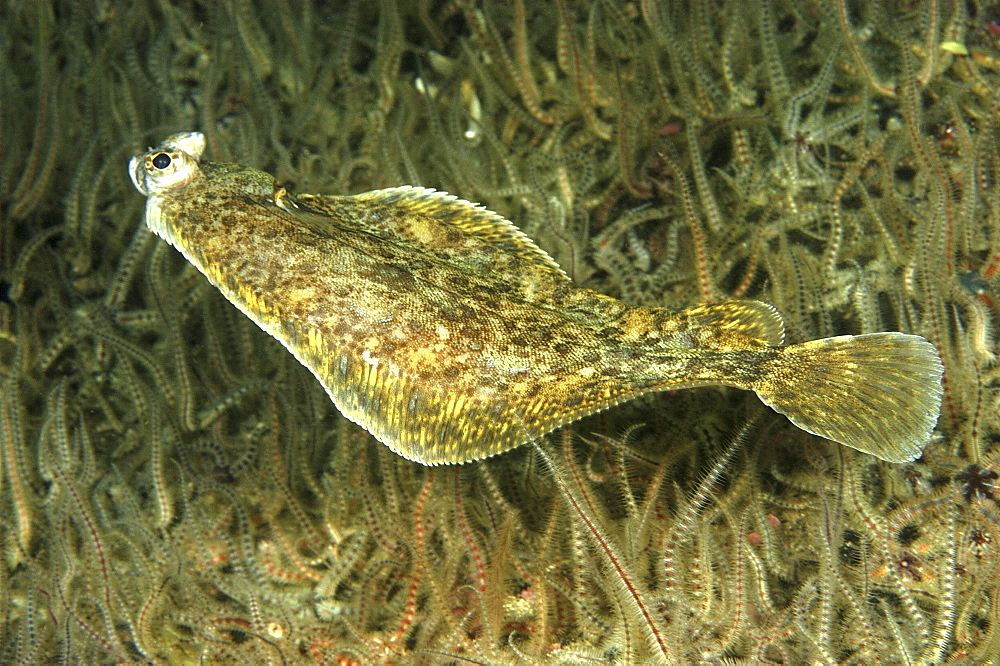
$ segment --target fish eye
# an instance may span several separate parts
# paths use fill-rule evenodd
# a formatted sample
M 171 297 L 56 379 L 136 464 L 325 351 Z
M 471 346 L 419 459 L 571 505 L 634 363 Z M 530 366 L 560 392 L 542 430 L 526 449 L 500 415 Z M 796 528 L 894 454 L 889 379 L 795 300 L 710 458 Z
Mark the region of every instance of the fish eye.
M 166 153 L 161 152 L 152 158 L 152 165 L 158 169 L 162 170 L 167 168 L 171 164 L 171 160 L 170 156 Z

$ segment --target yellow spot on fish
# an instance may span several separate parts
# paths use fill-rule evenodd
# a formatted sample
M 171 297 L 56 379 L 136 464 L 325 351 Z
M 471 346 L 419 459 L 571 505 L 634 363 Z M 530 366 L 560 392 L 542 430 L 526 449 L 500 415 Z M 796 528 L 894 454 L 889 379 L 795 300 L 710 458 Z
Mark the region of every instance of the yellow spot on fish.
M 718 384 L 750 390 L 801 428 L 895 463 L 916 459 L 929 439 L 940 411 L 942 366 L 935 348 L 920 336 L 891 333 L 836 337 L 783 347 L 784 323 L 774 307 L 754 300 L 697 305 L 681 311 L 635 307 L 574 285 L 558 265 L 510 222 L 479 206 L 436 191 L 404 186 L 351 196 L 297 195 L 276 184 L 272 176 L 246 166 L 200 162 L 206 141 L 200 133 L 176 134 L 130 162 L 129 174 L 146 200 L 146 224 L 175 247 L 235 305 L 292 352 L 318 378 L 337 407 L 397 453 L 425 464 L 460 463 L 493 455 L 541 437 L 553 429 L 649 391 Z

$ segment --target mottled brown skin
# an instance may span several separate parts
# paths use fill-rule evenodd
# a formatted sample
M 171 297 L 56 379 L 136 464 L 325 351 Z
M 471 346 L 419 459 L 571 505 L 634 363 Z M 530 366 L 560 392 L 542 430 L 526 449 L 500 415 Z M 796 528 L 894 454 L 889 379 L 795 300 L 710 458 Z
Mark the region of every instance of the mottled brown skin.
M 555 428 L 648 391 L 720 383 L 756 391 L 767 403 L 797 419 L 783 399 L 801 403 L 797 376 L 832 357 L 822 347 L 781 347 L 782 322 L 771 306 L 752 301 L 699 306 L 679 312 L 635 307 L 574 285 L 551 258 L 505 220 L 481 208 L 434 191 L 401 187 L 349 197 L 290 195 L 266 173 L 237 165 L 188 162 L 169 144 L 137 158 L 139 171 L 157 173 L 156 155 L 167 154 L 177 165 L 192 169 L 189 180 L 151 192 L 146 217 L 151 227 L 178 248 L 229 300 L 280 341 L 317 376 L 339 409 L 399 454 L 425 464 L 458 463 L 493 455 L 541 436 Z M 897 349 L 905 350 L 888 374 L 910 375 L 914 364 L 932 381 L 909 387 L 897 377 L 890 388 L 910 401 L 928 393 L 928 410 L 934 407 L 934 371 L 921 338 L 887 333 Z M 929 433 L 925 419 L 904 436 L 925 441 Z M 874 452 L 891 459 L 894 444 Z M 865 345 L 852 344 L 846 363 Z M 800 426 L 831 436 L 810 422 Z M 914 458 L 911 444 L 902 453 Z

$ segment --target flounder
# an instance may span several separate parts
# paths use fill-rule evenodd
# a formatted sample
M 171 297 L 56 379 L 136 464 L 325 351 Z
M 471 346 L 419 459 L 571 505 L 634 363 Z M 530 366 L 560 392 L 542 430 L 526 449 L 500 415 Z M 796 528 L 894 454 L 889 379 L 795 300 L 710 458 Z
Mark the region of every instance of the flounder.
M 237 164 L 199 162 L 206 143 L 201 133 L 179 133 L 132 159 L 128 170 L 138 190 L 147 197 L 146 224 L 200 270 L 225 297 L 283 345 L 316 376 L 340 411 L 398 454 L 424 464 L 463 463 L 503 452 L 583 417 L 648 392 L 708 385 L 725 385 L 750 390 L 800 428 L 894 463 L 918 458 L 936 425 L 942 398 L 942 366 L 935 347 L 919 336 L 892 332 L 828 338 L 783 347 L 783 321 L 773 306 L 753 300 L 701 304 L 679 311 L 633 306 L 575 285 L 554 260 L 507 220 L 477 205 L 431 189 L 398 187 L 350 196 L 293 195 L 264 172 Z

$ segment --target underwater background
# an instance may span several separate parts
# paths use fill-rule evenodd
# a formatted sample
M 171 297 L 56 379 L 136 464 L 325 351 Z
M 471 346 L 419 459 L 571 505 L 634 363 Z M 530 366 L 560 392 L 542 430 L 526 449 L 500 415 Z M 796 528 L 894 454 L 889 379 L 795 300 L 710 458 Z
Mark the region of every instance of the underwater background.
M 812 662 L 986 661 L 1000 654 L 1000 425 L 996 336 L 1000 277 L 1000 9 L 993 2 L 619 1 L 217 2 L 3 1 L 0 16 L 0 662 L 18 662 L 617 663 L 706 660 Z M 526 231 L 581 284 L 631 303 L 675 307 L 730 298 L 758 298 L 781 309 L 791 341 L 896 329 L 926 336 L 942 352 L 946 395 L 935 438 L 914 464 L 891 465 L 803 432 L 744 392 L 712 388 L 653 394 L 564 428 L 543 442 L 550 466 L 527 446 L 478 464 L 427 468 L 400 458 L 339 415 L 309 371 L 228 303 L 141 222 L 144 203 L 125 172 L 129 158 L 175 131 L 204 131 L 210 158 L 266 169 L 294 191 L 342 194 L 404 184 L 439 188 L 498 211 Z

